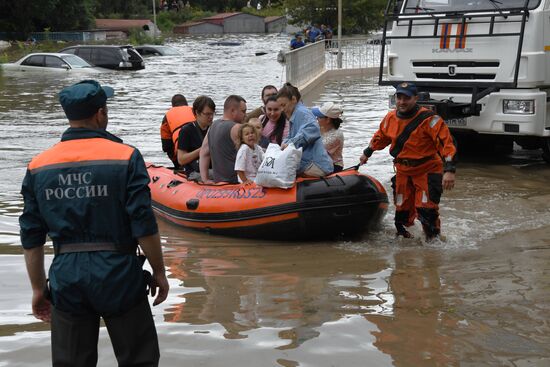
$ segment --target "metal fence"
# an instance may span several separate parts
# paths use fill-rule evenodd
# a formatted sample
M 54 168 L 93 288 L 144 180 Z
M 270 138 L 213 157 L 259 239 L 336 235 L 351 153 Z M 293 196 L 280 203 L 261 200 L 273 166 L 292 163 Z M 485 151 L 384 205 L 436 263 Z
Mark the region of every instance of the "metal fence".
M 380 52 L 381 48 L 379 40 L 364 38 L 348 38 L 341 40 L 340 55 L 339 53 L 338 40 L 326 40 L 326 45 L 327 55 L 325 59 L 326 61 L 326 70 L 347 69 L 359 69 L 379 66 L 380 58 Z M 339 66 L 339 56 L 341 59 L 341 63 Z
M 319 76 L 326 70 L 351 70 L 378 67 L 380 62 L 381 40 L 377 39 L 361 38 L 345 38 L 340 40 L 340 47 L 338 47 L 338 40 L 326 40 L 323 42 L 317 42 L 289 52 L 285 54 L 286 80 L 299 87 L 307 84 Z
M 33 38 L 37 41 L 47 41 L 45 40 L 54 41 L 83 41 L 85 40 L 84 36 L 84 32 L 35 32 L 30 34 Z
M 27 40 L 44 41 L 84 41 L 93 40 L 94 36 L 94 32 L 34 32 L 29 34 L 28 36 L 23 33 L 15 32 L 0 32 L 0 40 L 19 40 L 23 41 Z

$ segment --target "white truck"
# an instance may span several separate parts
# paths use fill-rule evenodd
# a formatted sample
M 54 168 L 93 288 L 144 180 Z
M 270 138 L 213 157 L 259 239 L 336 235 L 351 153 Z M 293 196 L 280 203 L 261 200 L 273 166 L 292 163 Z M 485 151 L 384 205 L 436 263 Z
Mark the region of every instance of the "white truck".
M 421 103 L 434 109 L 444 118 L 459 142 L 467 142 L 473 139 L 480 140 L 485 144 L 504 144 L 511 147 L 513 141 L 526 149 L 542 149 L 544 159 L 550 163 L 550 0 L 389 0 L 385 13 L 385 23 L 382 39 L 379 85 L 396 85 L 402 82 L 414 82 L 418 87 Z M 384 74 L 384 61 L 388 68 Z M 389 42 L 388 50 L 383 46 Z

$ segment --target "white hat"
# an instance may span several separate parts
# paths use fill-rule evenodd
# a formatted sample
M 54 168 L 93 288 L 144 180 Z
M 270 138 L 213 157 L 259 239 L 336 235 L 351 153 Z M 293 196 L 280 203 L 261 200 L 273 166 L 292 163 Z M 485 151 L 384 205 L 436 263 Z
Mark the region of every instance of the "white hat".
M 342 114 L 343 112 L 341 106 L 332 102 L 327 102 L 322 105 L 323 106 L 318 107 L 314 107 L 312 108 L 312 112 L 315 116 L 320 117 L 339 118 Z

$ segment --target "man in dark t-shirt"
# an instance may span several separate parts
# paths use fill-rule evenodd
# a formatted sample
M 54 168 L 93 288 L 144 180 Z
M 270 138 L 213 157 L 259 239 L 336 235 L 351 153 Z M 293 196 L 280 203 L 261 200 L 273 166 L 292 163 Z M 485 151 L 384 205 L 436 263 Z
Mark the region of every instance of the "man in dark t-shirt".
M 206 96 L 200 96 L 195 99 L 192 109 L 197 121 L 185 125 L 181 128 L 178 140 L 178 150 L 177 157 L 179 165 L 182 166 L 189 179 L 195 179 L 200 177 L 199 164 L 199 152 L 209 127 L 212 123 L 215 110 L 215 105 L 212 99 Z

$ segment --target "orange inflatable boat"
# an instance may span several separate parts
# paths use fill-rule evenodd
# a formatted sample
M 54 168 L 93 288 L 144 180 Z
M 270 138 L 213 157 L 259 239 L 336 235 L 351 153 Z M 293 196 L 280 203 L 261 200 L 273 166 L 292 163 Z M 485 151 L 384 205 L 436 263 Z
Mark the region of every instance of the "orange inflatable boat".
M 348 170 L 319 179 L 298 179 L 292 189 L 265 188 L 254 185 L 249 186 L 228 184 L 206 185 L 187 180 L 184 175 L 165 167 L 148 164 L 153 206 L 158 215 L 177 225 L 216 234 L 240 237 L 273 239 L 284 240 L 330 238 L 336 236 L 351 236 L 363 233 L 379 224 L 387 209 L 388 197 L 383 187 L 376 179 L 353 170 Z

